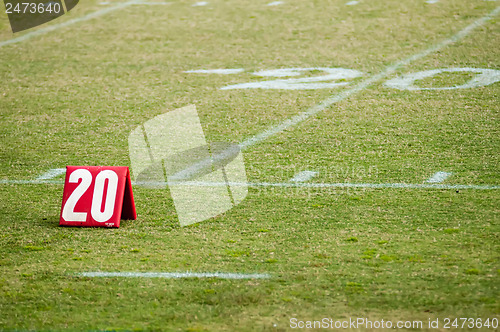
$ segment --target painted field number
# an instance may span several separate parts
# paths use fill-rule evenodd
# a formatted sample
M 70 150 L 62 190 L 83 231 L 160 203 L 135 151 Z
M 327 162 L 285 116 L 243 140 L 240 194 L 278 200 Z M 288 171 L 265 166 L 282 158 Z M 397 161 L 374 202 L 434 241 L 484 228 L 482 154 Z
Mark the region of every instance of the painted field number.
M 351 80 L 363 76 L 362 72 L 353 69 L 339 68 L 313 67 L 315 68 L 286 68 L 280 69 L 264 70 L 252 73 L 253 75 L 266 78 L 272 77 L 278 79 L 270 80 L 264 80 L 230 85 L 220 88 L 220 90 L 247 89 L 301 90 L 327 89 L 331 89 L 349 85 Z M 491 85 L 500 82 L 500 70 L 479 68 L 442 68 L 412 73 L 386 81 L 384 85 L 391 88 L 402 90 L 449 90 L 475 88 Z M 419 87 L 416 83 L 420 80 L 432 77 L 444 73 L 473 73 L 476 75 L 467 82 L 458 86 L 452 86 L 428 88 Z M 246 71 L 241 68 L 233 69 L 190 70 L 185 73 L 212 74 L 238 74 Z
M 63 197 L 60 219 L 60 225 L 67 226 L 98 227 L 119 227 L 121 219 L 136 219 L 136 213 L 130 177 L 129 167 L 76 166 L 67 166 L 66 176 Z

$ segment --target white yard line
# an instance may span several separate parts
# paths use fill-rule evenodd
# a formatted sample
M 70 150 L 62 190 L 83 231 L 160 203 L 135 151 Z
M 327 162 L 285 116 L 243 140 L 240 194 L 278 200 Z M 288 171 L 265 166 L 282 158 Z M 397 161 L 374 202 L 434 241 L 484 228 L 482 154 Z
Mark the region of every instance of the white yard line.
M 209 4 L 209 3 L 205 1 L 200 1 L 202 2 L 198 2 L 192 5 L 192 7 L 205 6 Z
M 186 272 L 175 272 L 171 273 L 167 272 L 85 272 L 77 274 L 80 276 L 85 277 L 115 277 L 138 278 L 164 278 L 169 279 L 192 278 L 207 278 L 230 279 L 236 280 L 249 279 L 268 279 L 272 277 L 268 274 L 260 274 L 256 273 L 252 274 L 236 273 L 226 273 L 218 272 L 208 273 Z
M 54 178 L 65 173 L 66 172 L 66 168 L 59 168 L 55 169 L 51 169 L 46 172 L 35 179 L 38 180 L 49 180 Z
M 267 6 L 276 6 L 280 5 L 284 3 L 283 1 L 274 1 L 269 3 L 268 2 Z
M 500 13 L 500 7 L 497 7 L 496 9 L 466 27 L 453 36 L 438 43 L 421 52 L 406 58 L 387 67 L 379 73 L 359 83 L 352 88 L 343 91 L 337 94 L 333 95 L 327 99 L 303 112 L 292 117 L 254 136 L 247 139 L 240 144 L 241 148 L 245 149 L 266 140 L 271 137 L 308 119 L 336 103 L 342 101 L 351 96 L 363 91 L 371 85 L 392 74 L 398 69 L 435 52 L 469 35 L 475 29 L 483 25 Z
M 439 171 L 441 172 L 436 172 L 433 176 L 426 181 L 428 183 L 440 183 L 444 181 L 449 177 L 453 174 L 452 173 Z
M 397 183 L 267 183 L 257 183 L 239 184 L 239 185 L 246 185 L 253 187 L 286 187 L 309 188 L 361 188 L 384 189 L 388 188 L 397 189 L 450 189 L 454 190 L 463 189 L 488 190 L 496 190 L 500 189 L 500 186 L 490 185 L 455 185 L 433 184 L 419 184 Z M 234 183 L 229 182 L 228 185 L 238 185 L 238 184 Z
M 136 4 L 137 5 L 147 5 L 151 6 L 158 5 L 171 5 L 171 3 L 169 2 L 141 2 Z
M 400 183 L 314 183 L 292 182 L 277 183 L 263 182 L 254 182 L 246 183 L 240 182 L 201 182 L 193 181 L 171 182 L 163 182 L 159 181 L 149 182 L 142 182 L 132 181 L 133 186 L 140 186 L 164 188 L 168 186 L 182 185 L 189 186 L 212 186 L 216 187 L 221 186 L 247 186 L 256 188 L 263 187 L 292 188 L 362 188 L 383 189 L 387 188 L 400 189 L 449 189 L 453 190 L 464 189 L 487 190 L 500 190 L 500 185 L 468 185 L 422 184 Z M 64 184 L 64 180 L 0 180 L 0 185 L 34 185 L 45 184 L 60 185 Z
M 42 184 L 64 184 L 64 180 L 56 180 L 48 179 L 36 180 L 38 179 L 32 180 L 12 180 L 2 179 L 4 180 L 0 180 L 0 185 L 21 185 Z
M 135 0 L 131 1 L 120 3 L 88 14 L 81 17 L 75 18 L 58 24 L 48 25 L 44 27 L 27 33 L 15 38 L 3 41 L 0 41 L 0 48 L 9 45 L 25 41 L 34 37 L 39 36 L 52 31 L 59 29 L 81 22 L 89 20 L 126 7 L 142 2 L 142 0 Z
M 242 68 L 235 68 L 233 69 L 208 69 L 210 70 L 205 69 L 193 70 L 183 71 L 186 73 L 191 73 L 210 74 L 217 74 L 224 75 L 235 74 L 240 73 L 246 71 Z
M 291 180 L 290 178 L 290 182 L 304 182 L 308 181 L 317 175 L 318 175 L 318 172 L 312 171 L 302 171 L 294 176 Z
M 361 188 L 384 189 L 388 188 L 399 189 L 450 189 L 454 190 L 461 189 L 492 190 L 496 190 L 500 189 L 500 186 L 492 185 L 455 185 L 433 184 L 419 184 L 397 183 L 313 183 L 291 182 L 279 183 L 257 182 L 244 183 L 230 182 L 227 183 L 223 182 L 219 183 L 207 182 L 185 181 L 187 182 L 175 183 L 170 183 L 166 182 L 161 184 L 170 186 L 174 185 L 203 186 L 246 186 L 258 188 L 258 187 L 299 188 Z M 160 183 L 154 183 L 154 185 L 160 185 Z M 137 185 L 141 185 L 141 183 L 134 183 Z

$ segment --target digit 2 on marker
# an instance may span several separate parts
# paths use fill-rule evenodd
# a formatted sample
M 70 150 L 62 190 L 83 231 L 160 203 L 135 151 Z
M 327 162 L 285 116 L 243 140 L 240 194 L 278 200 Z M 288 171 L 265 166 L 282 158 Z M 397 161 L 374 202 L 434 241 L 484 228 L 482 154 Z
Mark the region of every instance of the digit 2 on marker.
M 119 227 L 120 219 L 136 219 L 136 214 L 130 178 L 130 173 L 128 167 L 104 167 L 92 166 L 88 167 L 74 166 L 67 166 L 66 178 L 63 197 L 60 220 L 60 225 L 68 226 L 99 227 Z

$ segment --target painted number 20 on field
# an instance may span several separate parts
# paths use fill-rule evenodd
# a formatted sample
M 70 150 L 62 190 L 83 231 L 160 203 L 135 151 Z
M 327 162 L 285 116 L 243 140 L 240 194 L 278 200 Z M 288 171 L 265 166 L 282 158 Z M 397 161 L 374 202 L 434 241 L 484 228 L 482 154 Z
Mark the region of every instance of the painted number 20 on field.
M 312 68 L 287 68 L 257 71 L 250 74 L 267 79 L 258 81 L 235 84 L 222 87 L 221 90 L 245 89 L 266 89 L 299 90 L 329 89 L 349 85 L 350 80 L 364 76 L 364 73 L 356 70 L 343 68 L 310 67 Z M 429 70 L 407 74 L 387 81 L 383 84 L 387 87 L 402 90 L 449 90 L 456 89 L 473 88 L 490 85 L 500 81 L 500 71 L 492 69 L 472 68 L 467 67 L 465 68 L 444 68 Z M 417 81 L 430 78 L 444 73 L 470 73 L 474 76 L 468 81 L 461 85 L 438 87 L 418 87 Z M 241 69 L 230 69 L 194 70 L 186 71 L 186 73 L 207 74 L 221 74 L 225 75 L 242 73 L 246 70 Z M 276 78 L 271 81 L 267 78 Z

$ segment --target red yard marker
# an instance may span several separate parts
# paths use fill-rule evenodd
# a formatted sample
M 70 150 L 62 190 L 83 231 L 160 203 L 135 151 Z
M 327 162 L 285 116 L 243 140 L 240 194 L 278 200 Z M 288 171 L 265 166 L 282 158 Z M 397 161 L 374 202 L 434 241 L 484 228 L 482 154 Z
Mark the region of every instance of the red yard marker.
M 137 218 L 132 190 L 129 167 L 95 166 L 67 166 L 63 197 L 60 218 L 60 225 L 65 226 L 94 227 L 120 227 L 120 219 L 127 219 L 134 220 Z

